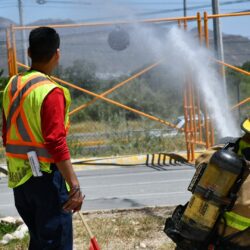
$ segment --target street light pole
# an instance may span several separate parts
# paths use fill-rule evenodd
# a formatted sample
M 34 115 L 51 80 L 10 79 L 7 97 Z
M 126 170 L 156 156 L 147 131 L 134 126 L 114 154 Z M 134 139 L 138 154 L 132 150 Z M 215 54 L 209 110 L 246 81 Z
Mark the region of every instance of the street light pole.
M 216 54 L 217 59 L 224 62 L 224 55 L 223 42 L 222 35 L 220 27 L 220 19 L 218 18 L 213 18 L 213 25 L 214 43 L 214 47 Z M 212 0 L 212 13 L 215 14 L 219 14 L 219 0 Z M 227 94 L 226 79 L 225 74 L 225 70 L 224 66 L 221 66 L 222 71 L 223 85 L 223 90 L 226 97 Z
M 187 9 L 186 0 L 183 0 L 183 7 L 184 17 L 188 16 L 187 15 Z
M 21 35 L 23 51 L 23 56 L 24 64 L 27 65 L 28 65 L 28 58 L 27 53 L 26 38 L 25 31 L 23 28 L 21 31 Z M 23 26 L 23 9 L 22 0 L 18 0 L 18 4 L 19 16 L 19 22 L 20 26 Z

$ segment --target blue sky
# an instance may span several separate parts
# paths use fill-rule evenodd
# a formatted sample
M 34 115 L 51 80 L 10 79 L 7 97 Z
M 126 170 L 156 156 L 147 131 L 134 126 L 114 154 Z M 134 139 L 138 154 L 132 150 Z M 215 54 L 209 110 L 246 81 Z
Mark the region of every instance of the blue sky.
M 22 0 L 23 6 L 24 25 L 40 19 L 52 18 L 67 19 L 71 19 L 75 21 L 97 21 L 115 19 L 125 19 L 122 17 L 134 16 L 138 15 L 138 18 L 151 18 L 166 17 L 183 16 L 183 0 Z M 249 26 L 250 20 L 250 16 L 243 17 L 230 17 L 221 19 L 221 27 L 223 32 L 229 34 L 237 34 L 250 37 L 250 31 Z M 250 10 L 250 0 L 220 0 L 220 13 L 226 13 Z M 17 23 L 19 22 L 18 5 L 18 0 L 0 0 L 0 17 L 5 17 L 10 19 Z M 186 0 L 187 4 L 187 15 L 195 15 L 198 11 L 202 13 L 206 11 L 211 14 L 211 0 Z M 38 4 L 39 1 L 45 4 Z M 210 20 L 210 25 L 212 28 L 212 23 Z

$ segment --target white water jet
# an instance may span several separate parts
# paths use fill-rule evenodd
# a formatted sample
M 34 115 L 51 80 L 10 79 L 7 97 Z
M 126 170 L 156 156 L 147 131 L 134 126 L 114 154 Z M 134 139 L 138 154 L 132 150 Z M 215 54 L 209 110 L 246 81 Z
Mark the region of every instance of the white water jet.
M 209 50 L 199 44 L 197 39 L 196 39 L 186 32 L 181 30 L 176 27 L 172 27 L 165 35 L 164 38 L 158 39 L 152 29 L 143 27 L 137 24 L 135 29 L 138 31 L 140 37 L 145 38 L 144 42 L 147 47 L 147 52 L 150 53 L 153 59 L 164 59 L 163 64 L 166 69 L 171 70 L 171 82 L 185 84 L 185 79 L 190 76 L 191 76 L 195 84 L 201 91 L 207 107 L 211 116 L 210 118 L 214 121 L 219 137 L 233 136 L 234 137 L 239 136 L 239 126 L 237 126 L 231 113 L 227 97 L 224 92 L 222 78 L 215 68 L 215 64 L 212 60 L 213 55 Z
M 185 73 L 190 73 L 194 79 L 195 84 L 201 89 L 206 104 L 214 121 L 220 137 L 231 136 L 239 136 L 239 126 L 237 126 L 234 120 L 229 107 L 228 99 L 224 92 L 223 87 L 223 81 L 222 77 L 218 74 L 214 66 L 214 62 L 212 60 L 212 54 L 210 54 L 208 50 L 200 46 L 195 40 L 188 36 L 182 31 L 176 28 L 170 30 L 168 37 L 168 41 L 171 45 L 170 47 L 173 54 L 177 58 L 179 62 L 178 66 L 182 67 L 188 71 Z
M 131 43 L 137 47 L 138 56 L 143 55 L 144 61 L 146 53 L 148 61 L 153 61 L 163 59 L 163 66 L 170 71 L 171 69 L 171 79 L 169 82 L 186 84 L 184 80 L 187 76 L 191 75 L 196 86 L 200 88 L 212 119 L 215 121 L 215 125 L 219 137 L 232 136 L 239 136 L 239 126 L 237 126 L 230 111 L 228 100 L 224 93 L 222 79 L 215 69 L 214 62 L 209 58 L 213 57 L 212 53 L 198 43 L 198 38 L 195 38 L 186 32 L 174 27 L 167 31 L 166 29 L 162 29 L 162 33 L 167 33 L 158 36 L 159 31 L 149 25 L 134 23 L 132 26 L 134 30 Z M 103 6 L 102 13 L 118 16 L 121 15 L 126 15 L 128 20 L 135 20 L 135 11 L 125 4 L 116 4 L 112 1 L 106 0 L 102 2 Z M 101 0 L 95 0 L 96 3 L 101 3 Z

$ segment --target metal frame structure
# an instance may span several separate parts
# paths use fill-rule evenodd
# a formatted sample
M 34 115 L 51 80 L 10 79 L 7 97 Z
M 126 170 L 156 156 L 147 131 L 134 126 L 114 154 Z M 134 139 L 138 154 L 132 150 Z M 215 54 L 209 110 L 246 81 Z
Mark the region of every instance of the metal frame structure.
M 183 105 L 185 121 L 185 132 L 187 155 L 187 159 L 190 163 L 195 160 L 195 151 L 197 146 L 201 146 L 208 148 L 214 144 L 214 129 L 205 104 L 200 99 L 200 90 L 195 87 L 192 80 L 192 75 L 188 75 L 186 78 L 186 86 L 183 95 Z M 147 23 L 172 22 L 174 21 L 178 23 L 179 28 L 187 29 L 188 25 L 188 21 L 197 21 L 198 38 L 201 44 L 205 44 L 206 47 L 209 48 L 209 38 L 208 25 L 209 19 L 218 18 L 250 15 L 250 12 L 226 14 L 209 15 L 205 12 L 202 18 L 199 12 L 196 16 L 154 19 L 134 21 L 112 22 L 83 23 L 75 24 L 51 25 L 47 25 L 54 28 L 66 28 L 100 26 L 108 26 L 116 24 Z M 65 81 L 56 77 L 52 77 L 55 81 L 68 86 L 95 97 L 94 99 L 82 105 L 69 113 L 72 115 L 80 110 L 85 108 L 92 104 L 96 101 L 100 99 L 114 105 L 160 123 L 178 129 L 175 125 L 169 122 L 125 105 L 121 103 L 108 98 L 107 95 L 134 79 L 142 75 L 161 64 L 161 60 L 143 69 L 124 81 L 121 82 L 112 88 L 100 94 L 95 93 Z M 6 30 L 6 41 L 8 60 L 9 77 L 18 73 L 18 67 L 29 68 L 27 65 L 25 65 L 17 60 L 16 45 L 15 32 L 19 30 L 26 30 L 35 28 L 39 26 L 12 26 Z M 249 76 L 250 72 L 247 72 L 234 66 L 214 59 L 219 64 L 223 67 L 225 66 Z M 232 109 L 249 102 L 250 98 L 247 98 L 234 106 Z M 201 117 L 201 109 L 204 113 L 204 117 Z

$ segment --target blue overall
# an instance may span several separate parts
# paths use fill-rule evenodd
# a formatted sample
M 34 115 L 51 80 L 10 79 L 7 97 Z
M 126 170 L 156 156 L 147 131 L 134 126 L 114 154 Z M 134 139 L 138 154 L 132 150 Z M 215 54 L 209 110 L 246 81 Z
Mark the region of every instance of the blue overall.
M 62 210 L 62 206 L 68 199 L 68 192 L 66 188 L 65 182 L 60 172 L 59 172 L 54 165 L 53 172 L 49 174 L 43 172 L 43 177 L 32 177 L 26 182 L 24 184 L 13 189 L 14 193 L 15 205 L 20 215 L 28 227 L 30 235 L 30 239 L 29 250 L 73 250 L 72 221 L 72 214 Z

